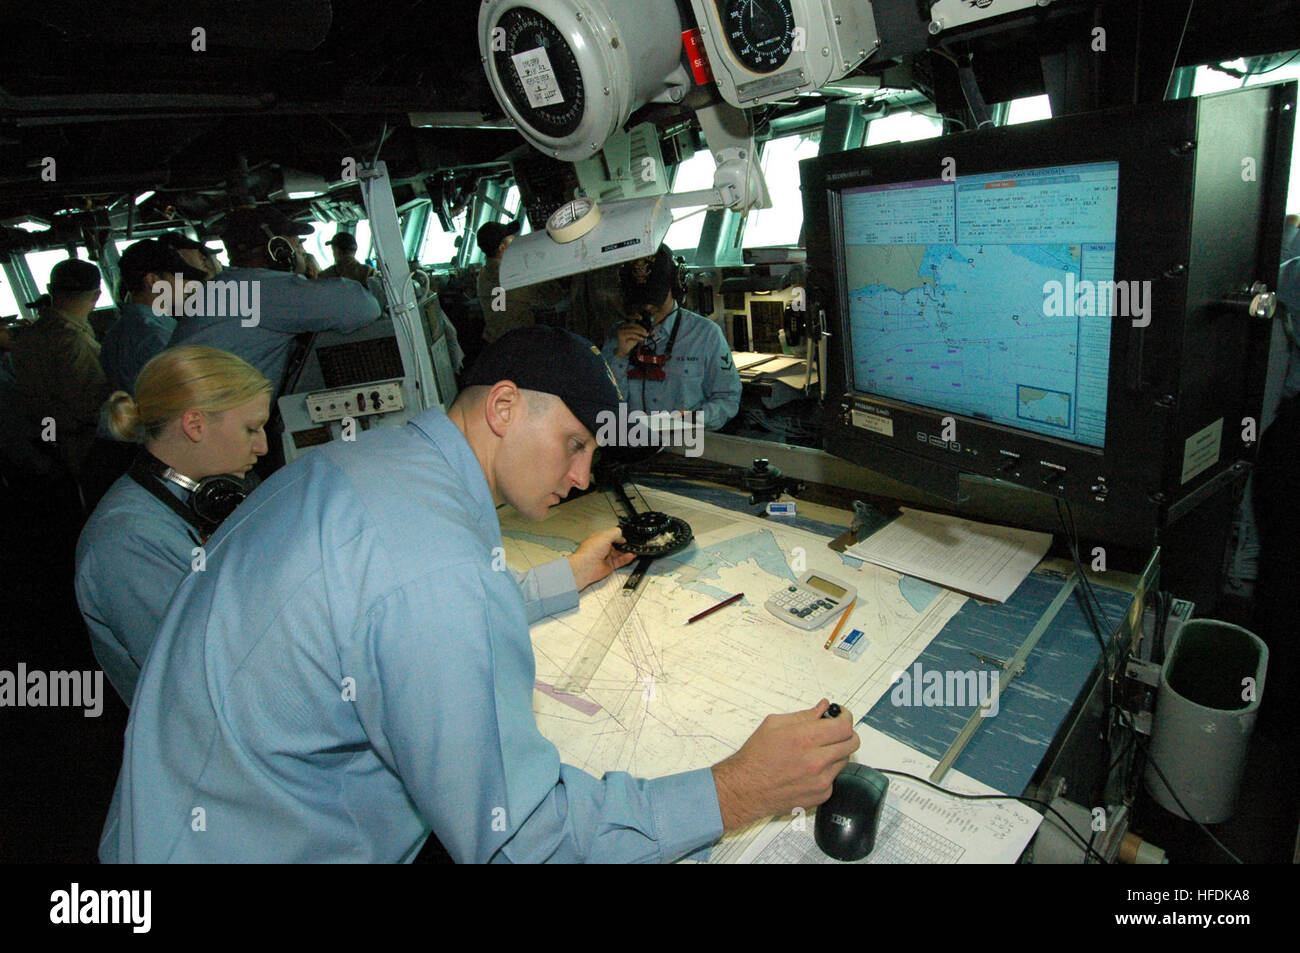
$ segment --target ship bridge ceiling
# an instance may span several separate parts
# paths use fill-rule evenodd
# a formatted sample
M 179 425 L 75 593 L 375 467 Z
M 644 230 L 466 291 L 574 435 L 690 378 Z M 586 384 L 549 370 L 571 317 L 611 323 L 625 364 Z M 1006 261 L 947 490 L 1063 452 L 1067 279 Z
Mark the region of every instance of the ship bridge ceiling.
M 380 153 L 398 186 L 398 203 L 439 190 L 457 192 L 480 171 L 495 168 L 523 142 L 504 122 L 479 65 L 476 0 L 194 0 L 130 0 L 109 4 L 53 0 L 0 3 L 0 222 L 29 214 L 47 219 L 73 208 L 93 212 L 133 205 L 131 214 L 147 222 L 173 216 L 208 222 L 243 195 L 258 200 L 291 190 L 284 169 L 307 180 L 338 181 L 347 158 L 363 162 Z M 954 61 L 971 63 L 988 100 L 1044 92 L 1044 73 L 1092 21 L 1110 23 L 1116 57 L 1091 80 L 1090 94 L 1109 83 L 1109 98 L 1150 98 L 1171 65 L 1223 60 L 1300 47 L 1300 17 L 1295 0 L 1206 0 L 1170 2 L 1058 0 L 1032 16 L 944 37 L 941 53 L 927 51 L 923 23 L 896 32 L 890 59 L 863 66 L 861 76 L 922 89 L 946 110 L 961 108 L 958 83 L 947 72 Z M 850 82 L 824 93 L 762 108 L 758 124 L 855 91 Z M 411 113 L 486 117 L 476 128 L 413 128 Z M 650 106 L 634 117 L 669 128 L 687 115 L 674 107 Z M 917 19 L 917 0 L 876 0 L 878 15 Z M 131 197 L 150 190 L 158 193 L 135 208 Z M 353 195 L 331 193 L 343 206 L 356 199 Z

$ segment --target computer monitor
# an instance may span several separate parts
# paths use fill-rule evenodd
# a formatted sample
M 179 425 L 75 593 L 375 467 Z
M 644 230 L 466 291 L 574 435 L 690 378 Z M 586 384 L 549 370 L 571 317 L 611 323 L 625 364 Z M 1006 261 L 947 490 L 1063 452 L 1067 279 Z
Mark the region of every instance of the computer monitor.
M 833 154 L 801 162 L 810 309 L 828 333 L 824 438 L 827 451 L 896 479 L 960 501 L 963 473 L 1004 480 L 1090 506 L 1116 535 L 1144 539 L 1241 474 L 1253 456 L 1272 329 L 1268 320 L 1251 317 L 1252 284 L 1275 284 L 1294 115 L 1293 82 Z
M 844 246 L 850 389 L 1096 447 L 1105 443 L 1111 312 L 1115 307 L 1114 280 L 1118 167 L 1117 161 L 1026 169 L 1011 169 L 966 176 L 865 186 L 843 190 L 840 238 Z

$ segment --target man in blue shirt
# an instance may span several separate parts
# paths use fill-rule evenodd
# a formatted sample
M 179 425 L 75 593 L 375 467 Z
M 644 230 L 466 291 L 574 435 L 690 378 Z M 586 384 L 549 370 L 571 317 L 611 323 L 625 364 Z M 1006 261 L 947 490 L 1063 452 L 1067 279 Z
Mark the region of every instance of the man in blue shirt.
M 249 362 L 273 383 L 273 395 L 278 395 L 294 336 L 304 332 L 334 330 L 348 334 L 379 318 L 380 303 L 360 284 L 343 279 L 308 280 L 302 276 L 307 266 L 299 236 L 311 233 L 311 226 L 294 222 L 269 206 L 231 210 L 222 235 L 232 265 L 187 298 L 184 315 L 171 339 L 170 346 L 202 344 L 229 351 Z
M 603 352 L 628 403 L 629 411 L 695 414 L 707 430 L 718 430 L 734 417 L 739 410 L 742 386 L 730 347 L 717 324 L 678 305 L 673 287 L 674 266 L 670 249 L 661 245 L 656 255 L 623 265 L 621 280 L 625 313 L 634 316 L 607 340 Z
M 186 264 L 175 251 L 160 241 L 142 240 L 128 247 L 120 259 L 122 301 L 118 306 L 119 317 L 105 332 L 100 354 L 100 361 L 112 389 L 133 392 L 135 379 L 144 364 L 167 346 L 177 324 L 175 315 L 182 305 L 182 298 L 173 293 L 183 279 Z
M 671 860 L 709 844 L 724 832 L 766 816 L 822 802 L 858 742 L 849 717 L 821 719 L 828 703 L 794 714 L 770 716 L 736 754 L 717 765 L 650 781 L 613 771 L 600 780 L 565 764 L 537 728 L 533 712 L 534 660 L 527 625 L 541 614 L 575 606 L 577 591 L 628 561 L 615 548 L 617 529 L 595 535 L 570 556 L 534 571 L 532 608 L 505 567 L 496 507 L 506 501 L 527 517 L 540 519 L 574 487 L 587 487 L 599 415 L 616 407 L 619 395 L 595 349 L 563 330 L 536 326 L 509 333 L 483 354 L 449 413 L 429 409 L 402 428 L 383 428 L 310 452 L 265 482 L 209 542 L 205 571 L 191 574 L 175 593 L 142 674 L 125 740 L 124 761 L 99 851 L 104 861 L 396 861 L 412 859 L 431 830 L 458 862 Z

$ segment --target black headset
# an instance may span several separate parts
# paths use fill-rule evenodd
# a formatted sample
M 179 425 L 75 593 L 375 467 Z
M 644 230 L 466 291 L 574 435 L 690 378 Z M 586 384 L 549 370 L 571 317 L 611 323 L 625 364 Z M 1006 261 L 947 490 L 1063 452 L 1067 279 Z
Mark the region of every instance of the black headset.
M 685 258 L 681 256 L 673 257 L 672 288 L 674 297 L 679 305 L 685 305 L 688 292 L 687 271 Z
M 212 475 L 196 481 L 178 472 L 142 448 L 128 471 L 128 476 L 161 501 L 201 534 L 200 544 L 207 539 L 248 495 L 256 484 L 231 474 Z M 159 484 L 159 480 L 170 482 L 188 491 L 188 506 Z

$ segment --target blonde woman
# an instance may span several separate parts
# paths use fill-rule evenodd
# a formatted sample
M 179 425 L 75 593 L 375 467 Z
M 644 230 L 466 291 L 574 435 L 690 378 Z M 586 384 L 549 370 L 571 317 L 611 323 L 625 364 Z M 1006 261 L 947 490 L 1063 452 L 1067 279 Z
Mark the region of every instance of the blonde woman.
M 138 677 L 173 591 L 203 556 L 197 551 L 247 491 L 243 479 L 268 447 L 263 428 L 268 418 L 272 384 L 254 367 L 232 354 L 211 347 L 193 346 L 164 350 L 146 363 L 136 380 L 136 398 L 120 390 L 111 395 L 104 407 L 105 424 L 115 438 L 143 444 L 130 470 L 113 484 L 89 518 L 77 544 L 75 586 L 78 604 L 90 632 L 95 655 L 116 690 L 130 707 Z

